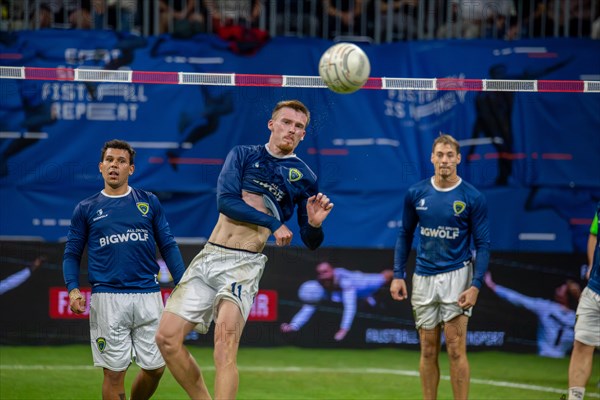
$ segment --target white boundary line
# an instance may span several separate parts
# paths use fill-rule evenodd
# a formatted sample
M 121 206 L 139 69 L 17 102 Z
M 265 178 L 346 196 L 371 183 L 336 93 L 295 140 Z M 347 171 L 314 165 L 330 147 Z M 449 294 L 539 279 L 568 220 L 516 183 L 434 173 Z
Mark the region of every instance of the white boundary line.
M 322 367 L 276 366 L 271 367 L 267 366 L 238 366 L 238 370 L 252 372 L 285 373 L 331 373 L 354 374 L 372 374 L 379 375 L 381 374 L 405 376 L 419 378 L 419 372 L 410 370 L 401 370 L 377 368 L 326 368 Z M 506 387 L 548 393 L 565 394 L 568 388 L 555 388 L 505 381 L 471 378 L 471 383 L 476 384 L 500 387 Z M 98 369 L 98 367 L 87 365 L 83 366 L 63 365 L 0 365 L 0 370 L 89 370 Z M 591 398 L 600 398 L 600 394 L 591 392 L 586 392 L 586 397 Z M 216 368 L 212 366 L 201 367 L 201 370 L 212 371 Z M 449 376 L 442 375 L 441 379 L 447 381 L 451 380 Z

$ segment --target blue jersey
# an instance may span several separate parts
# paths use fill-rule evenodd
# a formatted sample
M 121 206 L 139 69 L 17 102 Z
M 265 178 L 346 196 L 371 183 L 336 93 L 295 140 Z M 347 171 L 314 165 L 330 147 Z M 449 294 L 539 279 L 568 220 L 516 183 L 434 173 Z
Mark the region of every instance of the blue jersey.
M 69 291 L 79 286 L 80 261 L 86 244 L 88 256 L 88 278 L 94 293 L 103 292 L 138 293 L 155 292 L 160 290 L 157 278 L 160 268 L 156 259 L 156 245 L 167 264 L 175 282 L 178 283 L 185 269 L 178 246 L 174 239 L 158 198 L 151 193 L 129 187 L 128 193 L 120 196 L 110 196 L 101 192 L 82 201 L 76 207 L 72 217 L 64 254 L 63 269 L 66 286 Z
M 598 294 L 600 294 L 600 241 L 597 237 L 596 247 L 595 248 L 592 266 L 591 267 L 590 278 L 587 286 L 593 291 Z M 600 218 L 600 201 L 597 206 L 596 214 L 596 218 Z
M 311 227 L 308 223 L 308 214 L 306 208 L 308 198 L 318 193 L 317 177 L 312 171 L 302 160 L 295 155 L 291 155 L 284 157 L 277 157 L 271 154 L 265 145 L 247 145 L 234 147 L 228 155 L 219 176 L 217 187 L 217 197 L 219 212 L 237 221 L 249 223 L 266 227 L 273 232 L 292 217 L 295 208 L 303 242 L 312 250 L 321 244 L 324 236 L 321 228 Z M 272 215 L 266 214 L 253 208 L 242 200 L 242 190 L 253 193 L 262 195 L 266 207 Z
M 418 241 L 415 274 L 428 276 L 455 270 L 463 267 L 472 257 L 472 242 L 476 251 L 475 271 L 472 284 L 480 289 L 489 261 L 489 248 L 490 244 L 486 202 L 484 196 L 470 184 L 462 180 L 455 186 L 449 189 L 434 188 L 433 178 L 421 181 L 410 187 L 405 197 L 403 209 L 402 223 L 395 249 L 394 278 L 405 278 L 407 261 L 416 229 Z

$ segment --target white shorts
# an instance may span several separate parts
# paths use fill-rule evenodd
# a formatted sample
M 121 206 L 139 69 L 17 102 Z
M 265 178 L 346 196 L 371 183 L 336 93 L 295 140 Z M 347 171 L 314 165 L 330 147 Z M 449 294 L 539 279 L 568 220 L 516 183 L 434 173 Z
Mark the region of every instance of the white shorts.
M 417 328 L 432 329 L 443 322 L 447 322 L 460 315 L 471 316 L 472 308 L 464 309 L 457 305 L 459 296 L 462 292 L 470 287 L 472 276 L 472 264 L 467 262 L 465 267 L 452 271 L 429 276 L 413 275 L 413 291 L 411 299 L 415 322 Z
M 575 336 L 575 340 L 587 345 L 590 346 L 600 347 L 600 295 L 599 295 L 587 287 L 582 292 L 576 313 Z
M 165 363 L 155 342 L 155 336 L 162 313 L 163 307 L 163 301 L 160 291 L 150 293 L 98 293 L 92 294 L 90 302 L 90 334 L 94 365 L 114 371 L 126 371 L 133 358 L 142 369 L 153 370 L 163 367 Z
M 166 303 L 165 310 L 175 314 L 190 322 L 196 324 L 195 330 L 203 334 L 207 332 L 212 321 L 217 318 L 217 307 L 221 300 L 228 300 L 237 304 L 246 321 L 251 309 L 267 259 L 264 254 L 226 248 L 209 243 L 207 243 L 201 252 L 194 258 L 185 272 L 180 282 L 172 292 Z

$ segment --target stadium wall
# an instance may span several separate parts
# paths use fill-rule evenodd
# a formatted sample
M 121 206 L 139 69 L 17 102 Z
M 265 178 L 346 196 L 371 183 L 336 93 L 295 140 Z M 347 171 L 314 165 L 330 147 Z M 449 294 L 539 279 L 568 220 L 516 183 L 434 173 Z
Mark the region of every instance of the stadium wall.
M 333 338 L 340 326 L 344 310 L 339 293 L 327 292 L 327 298 L 316 304 L 316 311 L 308 322 L 297 332 L 283 333 L 280 329 L 281 324 L 290 322 L 303 304 L 297 292 L 304 282 L 316 279 L 315 266 L 322 262 L 328 262 L 335 267 L 363 273 L 379 273 L 392 267 L 393 253 L 391 249 L 349 249 L 327 248 L 311 251 L 297 247 L 283 248 L 267 247 L 266 251 L 269 261 L 261 283 L 261 289 L 242 339 L 243 345 L 265 347 L 289 345 L 306 347 L 349 348 L 367 348 L 384 347 L 419 348 L 409 303 L 392 301 L 389 295 L 389 285 L 384 283 L 367 298 L 359 296 L 355 304 L 356 313 L 349 331 L 344 340 L 338 341 Z M 586 258 L 567 253 L 519 253 L 493 252 L 490 268 L 495 282 L 522 294 L 534 305 L 530 309 L 524 300 L 520 306 L 506 301 L 484 286 L 469 324 L 469 345 L 472 350 L 495 350 L 540 353 L 540 335 L 552 335 L 563 355 L 570 351 L 575 304 L 562 308 L 553 303 L 556 288 L 568 280 L 579 281 L 580 267 Z M 54 345 L 90 342 L 88 316 L 77 317 L 68 310 L 68 295 L 64 286 L 61 267 L 64 244 L 54 243 L 1 241 L 0 276 L 4 284 L 6 278 L 28 267 L 36 257 L 45 256 L 45 262 L 20 285 L 0 295 L 2 305 L 0 339 L 1 345 Z M 202 245 L 182 245 L 181 249 L 185 263 L 190 262 Z M 189 338 L 188 343 L 200 346 L 212 344 L 211 334 Z M 544 324 L 543 317 L 563 320 L 563 325 L 554 325 L 550 331 Z M 82 268 L 81 287 L 88 287 L 85 261 Z M 172 288 L 172 282 L 160 284 L 166 296 Z

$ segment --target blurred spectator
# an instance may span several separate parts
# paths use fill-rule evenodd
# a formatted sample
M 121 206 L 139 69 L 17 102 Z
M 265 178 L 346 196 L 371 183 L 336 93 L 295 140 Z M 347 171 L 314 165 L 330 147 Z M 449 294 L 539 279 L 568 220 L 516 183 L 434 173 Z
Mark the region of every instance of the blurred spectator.
M 446 20 L 440 26 L 437 30 L 436 35 L 439 39 L 460 38 L 475 38 L 479 36 L 479 28 L 474 24 L 469 22 L 465 23 L 461 16 L 460 6 L 457 1 L 451 1 L 448 6 L 448 12 Z
M 98 29 L 108 28 L 124 32 L 131 32 L 134 26 L 135 17 L 137 9 L 137 0 L 92 0 L 94 20 L 94 27 Z
M 373 0 L 370 9 L 375 8 L 375 18 L 381 19 L 381 29 L 386 35 L 387 39 L 392 41 L 401 40 L 412 40 L 417 38 L 418 34 L 419 7 L 421 3 L 417 0 L 396 0 L 392 1 L 384 0 Z M 379 11 L 377 14 L 377 8 L 374 3 L 379 2 Z
M 320 5 L 314 0 L 277 0 L 276 4 L 275 33 L 277 35 L 317 36 L 321 29 L 321 25 L 319 16 L 323 14 Z
M 595 19 L 595 20 L 592 24 L 591 38 L 594 39 L 600 39 L 600 16 Z
M 160 12 L 160 33 L 170 33 L 176 37 L 190 37 L 197 33 L 205 32 L 205 20 L 200 2 L 200 0 L 160 0 L 159 6 Z
M 331 39 L 341 35 L 367 36 L 367 17 L 366 13 L 368 0 L 323 0 L 323 9 L 328 17 L 327 26 L 327 36 Z
M 509 18 L 515 14 L 515 8 L 512 0 L 482 0 L 478 1 L 462 0 L 452 0 L 449 5 L 449 16 L 446 22 L 438 29 L 437 36 L 440 38 L 481 38 L 485 37 L 502 38 L 508 32 Z
M 213 31 L 218 33 L 221 28 L 235 25 L 249 28 L 258 26 L 258 20 L 263 9 L 262 0 L 204 0 L 204 4 L 212 21 Z
M 91 18 L 91 8 L 90 0 L 33 0 L 31 3 L 32 17 L 32 28 L 40 28 L 61 27 L 66 28 L 89 29 L 92 27 Z
M 259 21 L 263 7 L 262 0 L 205 0 L 205 5 L 209 14 L 212 30 L 222 39 L 229 43 L 229 49 L 234 52 L 240 54 L 251 55 L 257 52 L 269 39 L 269 33 L 265 30 L 259 28 Z

